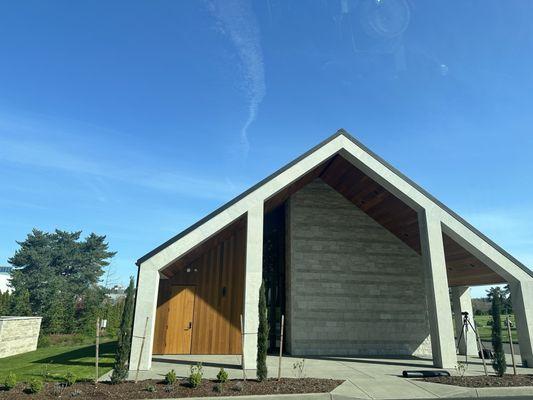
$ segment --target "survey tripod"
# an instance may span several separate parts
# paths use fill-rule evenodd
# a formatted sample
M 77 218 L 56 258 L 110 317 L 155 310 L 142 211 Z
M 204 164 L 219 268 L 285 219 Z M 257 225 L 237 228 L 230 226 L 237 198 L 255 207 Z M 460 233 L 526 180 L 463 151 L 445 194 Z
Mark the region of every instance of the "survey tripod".
M 479 352 L 479 354 L 482 360 L 485 373 L 487 376 L 487 371 L 485 359 L 485 354 L 487 354 L 486 349 L 483 345 L 479 336 L 477 330 L 471 322 L 469 317 L 469 313 L 465 311 L 460 314 L 463 316 L 462 321 L 462 326 L 461 333 L 458 339 L 457 346 L 457 353 L 459 353 L 459 348 L 462 340 L 464 340 L 465 346 L 465 363 L 468 367 L 468 336 L 467 334 L 469 329 L 472 329 L 475 335 Z

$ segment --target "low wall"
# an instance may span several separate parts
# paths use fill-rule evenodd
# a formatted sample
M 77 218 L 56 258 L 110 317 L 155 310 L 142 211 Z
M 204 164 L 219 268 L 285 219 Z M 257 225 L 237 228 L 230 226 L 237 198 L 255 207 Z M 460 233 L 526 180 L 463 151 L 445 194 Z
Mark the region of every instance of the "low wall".
M 0 358 L 28 352 L 36 350 L 40 329 L 41 321 L 42 317 L 7 317 L 0 317 Z

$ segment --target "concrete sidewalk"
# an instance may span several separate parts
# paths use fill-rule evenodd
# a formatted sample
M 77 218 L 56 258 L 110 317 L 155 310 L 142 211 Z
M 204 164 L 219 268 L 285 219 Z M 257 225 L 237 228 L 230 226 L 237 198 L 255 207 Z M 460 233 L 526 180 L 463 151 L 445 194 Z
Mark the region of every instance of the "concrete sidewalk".
M 419 380 L 402 378 L 401 373 L 405 370 L 433 369 L 431 359 L 413 358 L 373 358 L 351 357 L 326 357 L 300 358 L 287 356 L 282 359 L 282 376 L 295 378 L 300 376 L 299 369 L 294 365 L 303 361 L 302 377 L 324 378 L 346 380 L 326 398 L 335 399 L 374 399 L 378 400 L 393 399 L 476 398 L 492 397 L 501 395 L 510 396 L 528 396 L 533 399 L 533 388 L 477 389 L 423 382 Z M 181 355 L 179 356 L 157 356 L 153 358 L 152 371 L 140 371 L 139 379 L 162 379 L 169 370 L 174 369 L 179 377 L 187 377 L 190 372 L 190 366 L 202 361 L 205 379 L 214 379 L 220 368 L 224 368 L 229 374 L 230 379 L 241 379 L 244 373 L 240 368 L 240 356 L 197 356 Z M 466 370 L 466 375 L 479 375 L 484 373 L 480 359 L 471 359 Z M 267 362 L 270 377 L 277 377 L 278 357 L 269 356 Z M 533 369 L 519 368 L 518 373 L 533 374 Z M 493 372 L 492 367 L 488 365 L 489 374 Z M 251 379 L 256 377 L 249 373 L 247 378 Z M 457 371 L 448 371 L 453 375 Z M 134 374 L 130 374 L 130 378 L 134 378 Z M 459 361 L 465 360 L 460 356 Z

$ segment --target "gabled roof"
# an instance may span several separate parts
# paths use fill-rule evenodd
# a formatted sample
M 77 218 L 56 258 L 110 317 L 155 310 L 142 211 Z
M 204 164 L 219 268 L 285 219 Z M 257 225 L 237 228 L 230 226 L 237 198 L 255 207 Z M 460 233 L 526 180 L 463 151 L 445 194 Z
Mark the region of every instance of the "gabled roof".
M 372 162 L 377 162 L 386 174 L 397 178 L 433 203 L 447 214 L 458 223 L 478 237 L 513 264 L 525 272 L 531 277 L 533 277 L 533 272 L 491 240 L 453 211 L 425 190 L 373 152 L 345 131 L 341 129 L 333 135 L 272 174 L 225 204 L 183 231 L 140 258 L 136 264 L 139 266 L 150 259 L 179 241 L 228 209 L 267 184 L 271 182 L 285 172 L 296 166 L 303 161 L 329 144 L 341 138 L 348 140 L 344 143 L 353 144 L 357 150 L 361 152 L 360 154 L 354 154 L 353 149 L 348 149 L 349 146 L 345 144 L 340 147 L 338 151 L 344 151 L 357 160 L 361 154 L 369 157 Z

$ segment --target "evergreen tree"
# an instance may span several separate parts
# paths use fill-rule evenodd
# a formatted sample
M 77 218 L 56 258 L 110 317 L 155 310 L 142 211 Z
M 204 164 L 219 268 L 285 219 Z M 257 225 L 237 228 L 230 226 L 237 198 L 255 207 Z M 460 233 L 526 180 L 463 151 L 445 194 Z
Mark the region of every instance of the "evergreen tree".
M 57 230 L 51 234 L 35 229 L 23 241 L 17 243 L 21 246 L 8 261 L 15 267 L 11 273 L 11 285 L 14 289 L 14 296 L 18 303 L 25 289 L 29 291 L 29 301 L 32 313 L 43 317 L 43 327 L 44 333 L 71 333 L 75 331 L 84 331 L 88 328 L 79 325 L 92 319 L 82 317 L 86 312 L 91 313 L 93 309 L 83 309 L 84 299 L 92 295 L 91 291 L 97 284 L 104 271 L 103 268 L 109 264 L 108 260 L 116 254 L 108 250 L 108 245 L 105 241 L 105 237 L 92 234 L 82 240 L 80 238 L 81 232 L 69 232 Z
M 32 310 L 30 304 L 30 294 L 28 290 L 24 288 L 17 291 L 15 291 L 12 297 L 11 304 L 11 310 L 10 314 L 14 316 L 32 316 Z
M 494 354 L 493 367 L 498 376 L 503 376 L 506 370 L 506 364 L 505 355 L 503 350 L 502 337 L 502 327 L 501 314 L 502 298 L 500 293 L 494 292 L 492 295 L 492 306 L 491 310 L 493 322 L 492 325 L 492 343 Z
M 128 365 L 131 349 L 133 316 L 135 291 L 133 277 L 131 276 L 129 285 L 126 291 L 126 295 L 118 339 L 118 343 L 115 356 L 115 360 L 111 378 L 111 382 L 115 384 L 122 382 L 127 378 L 128 370 Z
M 10 302 L 11 300 L 9 291 L 5 291 L 4 293 L 0 292 L 0 316 L 6 316 L 6 315 L 10 314 Z
M 269 330 L 266 299 L 264 281 L 261 285 L 259 293 L 259 304 L 258 308 L 259 316 L 258 337 L 257 348 L 257 379 L 260 381 L 267 379 L 267 367 L 266 363 L 267 355 Z
M 119 333 L 122 313 L 123 313 L 125 301 L 124 299 L 120 299 L 116 301 L 113 301 L 107 298 L 104 303 L 104 316 L 107 320 L 106 334 L 111 337 L 117 337 Z
M 96 285 L 86 290 L 86 291 L 84 296 L 80 303 L 78 312 L 79 314 L 77 331 L 91 337 L 94 337 L 96 333 L 96 324 L 97 318 L 104 318 L 104 313 L 102 309 L 102 303 L 104 303 L 105 297 L 103 289 Z

